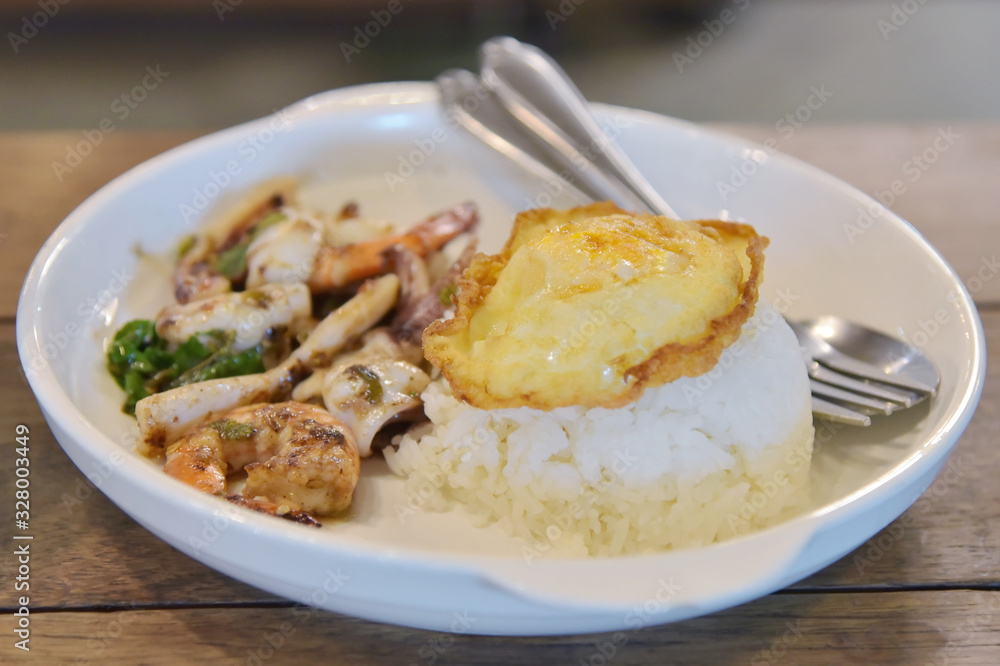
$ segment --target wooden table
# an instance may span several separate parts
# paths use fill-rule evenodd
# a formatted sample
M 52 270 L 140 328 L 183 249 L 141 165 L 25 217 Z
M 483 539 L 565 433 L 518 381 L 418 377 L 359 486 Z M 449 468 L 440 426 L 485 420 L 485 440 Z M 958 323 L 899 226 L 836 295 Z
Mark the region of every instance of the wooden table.
M 127 168 L 192 137 L 193 133 L 117 132 L 107 136 L 81 166 L 57 181 L 51 163 L 65 159 L 66 146 L 81 139 L 78 132 L 0 135 L 0 269 L 5 287 L 0 293 L 0 360 L 3 364 L 0 427 L 3 437 L 4 533 L 11 535 L 15 425 L 24 423 L 31 431 L 32 527 L 30 654 L 13 647 L 16 561 L 8 545 L 0 559 L 3 574 L 0 660 L 6 663 L 211 663 L 466 664 L 602 664 L 598 649 L 611 634 L 545 638 L 501 638 L 446 635 L 379 624 L 319 611 L 306 612 L 292 603 L 230 579 L 182 555 L 141 528 L 89 484 L 56 444 L 19 369 L 13 331 L 17 294 L 32 257 L 56 225 L 87 196 Z M 990 374 L 979 410 L 949 461 L 952 482 L 939 481 L 907 514 L 879 537 L 837 563 L 790 588 L 748 604 L 707 617 L 631 632 L 615 649 L 613 664 L 803 663 L 1000 664 L 1000 531 L 991 522 L 1000 515 L 1000 280 L 994 265 L 1000 249 L 997 194 L 1000 171 L 1000 125 L 954 126 L 961 137 L 892 204 L 937 246 L 967 282 L 979 274 L 982 281 L 976 295 L 990 346 Z M 822 167 L 868 192 L 883 191 L 903 175 L 904 163 L 931 146 L 942 126 L 806 126 L 786 138 L 767 126 L 743 125 L 723 128 L 759 141 L 777 137 L 781 149 Z

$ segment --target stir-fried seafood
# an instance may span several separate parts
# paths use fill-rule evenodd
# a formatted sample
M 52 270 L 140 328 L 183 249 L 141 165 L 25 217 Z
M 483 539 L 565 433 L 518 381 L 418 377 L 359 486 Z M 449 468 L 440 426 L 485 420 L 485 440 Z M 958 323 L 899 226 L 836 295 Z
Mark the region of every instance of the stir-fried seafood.
M 476 206 L 466 203 L 432 216 L 407 231 L 393 232 L 389 225 L 359 217 L 356 204 L 349 204 L 334 216 L 302 209 L 296 200 L 297 184 L 289 178 L 265 183 L 232 212 L 183 244 L 173 279 L 177 303 L 163 308 L 155 322 L 133 321 L 116 339 L 114 374 L 128 394 L 139 425 L 139 451 L 148 456 L 166 455 L 164 472 L 206 493 L 226 495 L 228 477 L 244 468 L 248 478 L 241 494 L 228 497 L 233 503 L 316 526 L 314 516 L 340 512 L 350 504 L 360 471 L 360 458 L 371 455 L 374 436 L 387 425 L 424 418 L 420 395 L 431 379 L 422 368 L 421 332 L 450 303 L 451 285 L 472 258 L 473 244 L 433 284 L 425 258 L 478 223 Z M 323 299 L 340 299 L 354 291 L 352 297 L 317 322 L 312 311 L 327 312 Z M 229 362 L 225 354 L 251 359 L 253 363 Z M 373 328 L 395 308 L 390 325 Z
M 418 413 L 422 415 L 419 396 L 430 382 L 430 377 L 418 366 L 423 358 L 420 337 L 424 327 L 443 314 L 450 297 L 445 285 L 454 280 L 468 264 L 473 254 L 475 244 L 470 242 L 458 260 L 431 287 L 426 266 L 421 257 L 407 246 L 395 245 L 384 251 L 390 266 L 400 278 L 400 296 L 392 326 L 375 329 L 366 334 L 361 349 L 342 355 L 338 362 L 328 370 L 317 372 L 299 384 L 292 393 L 293 400 L 322 401 L 331 412 L 339 415 L 354 431 L 362 458 L 370 455 L 375 435 L 389 423 L 406 421 Z
M 472 229 L 479 220 L 475 204 L 465 203 L 427 219 L 405 233 L 361 243 L 356 243 L 333 247 L 322 247 L 316 256 L 313 270 L 308 281 L 310 288 L 319 292 L 338 289 L 358 280 L 368 278 L 382 271 L 385 263 L 383 252 L 394 245 L 403 245 L 422 257 L 429 252 L 440 248 L 455 237 Z
M 226 493 L 226 478 L 231 472 L 245 467 L 248 475 L 242 494 L 243 504 L 304 522 L 310 522 L 305 514 L 331 514 L 348 508 L 360 474 L 360 458 L 353 434 L 343 422 L 322 408 L 295 402 L 257 404 L 235 409 L 225 414 L 218 420 L 190 431 L 167 449 L 164 472 L 205 492 L 222 495 Z
M 221 254 L 235 247 L 253 224 L 287 204 L 295 201 L 297 183 L 289 178 L 277 178 L 260 185 L 238 206 L 199 234 L 188 238 L 188 247 L 181 247 L 181 256 L 173 276 L 175 296 L 180 304 L 231 291 L 232 279 L 220 273 L 216 264 Z
M 263 373 L 233 377 L 182 386 L 150 396 L 138 402 L 135 411 L 140 433 L 140 451 L 148 455 L 155 455 L 189 429 L 238 406 L 284 399 L 289 395 L 294 385 L 315 369 L 329 365 L 335 354 L 384 316 L 395 305 L 399 282 L 395 275 L 389 274 L 364 284 L 352 299 L 326 317 L 310 334 L 303 344 L 279 365 Z

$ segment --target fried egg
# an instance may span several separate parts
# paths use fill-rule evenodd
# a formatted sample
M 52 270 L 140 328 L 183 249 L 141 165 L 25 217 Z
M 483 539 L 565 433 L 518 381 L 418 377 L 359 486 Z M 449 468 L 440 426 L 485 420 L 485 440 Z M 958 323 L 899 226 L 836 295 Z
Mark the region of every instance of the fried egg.
M 680 221 L 660 216 L 630 214 L 606 202 L 566 210 L 538 209 L 519 214 L 505 248 L 497 255 L 478 254 L 457 284 L 454 318 L 436 321 L 424 332 L 424 356 L 442 372 L 455 396 L 478 408 L 489 409 L 525 406 L 544 409 L 575 405 L 617 408 L 636 400 L 645 387 L 661 385 L 683 376 L 698 376 L 714 368 L 724 347 L 734 343 L 755 306 L 767 240 L 748 225 L 718 221 Z

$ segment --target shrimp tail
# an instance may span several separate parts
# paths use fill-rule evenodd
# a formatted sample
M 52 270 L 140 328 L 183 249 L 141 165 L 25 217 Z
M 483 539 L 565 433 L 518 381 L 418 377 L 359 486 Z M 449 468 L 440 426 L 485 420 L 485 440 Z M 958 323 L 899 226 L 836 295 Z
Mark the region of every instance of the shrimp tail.
M 269 515 L 312 527 L 320 528 L 322 524 L 317 519 L 307 512 L 258 498 L 248 498 L 241 495 L 230 495 L 225 498 L 236 505 Z
M 313 271 L 307 282 L 314 292 L 327 292 L 339 289 L 357 281 L 377 275 L 383 271 L 384 261 L 383 251 L 394 245 L 403 245 L 422 257 L 439 248 L 462 233 L 472 230 L 478 223 L 478 210 L 474 203 L 466 202 L 432 216 L 405 232 L 369 241 L 337 246 L 322 247 L 316 254 Z

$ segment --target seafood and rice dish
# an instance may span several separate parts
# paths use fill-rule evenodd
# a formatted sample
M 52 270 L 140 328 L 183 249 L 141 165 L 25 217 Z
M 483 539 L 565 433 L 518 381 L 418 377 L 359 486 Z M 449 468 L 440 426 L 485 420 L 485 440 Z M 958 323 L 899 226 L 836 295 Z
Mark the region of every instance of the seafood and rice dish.
M 402 230 L 362 216 L 354 203 L 331 215 L 298 204 L 294 180 L 280 179 L 265 184 L 236 209 L 181 245 L 173 278 L 176 300 L 151 319 L 126 323 L 108 346 L 109 370 L 128 395 L 123 409 L 136 414 L 142 454 L 164 460 L 164 472 L 186 484 L 254 510 L 311 525 L 349 509 L 368 456 L 382 456 L 416 493 L 433 489 L 421 510 L 446 510 L 460 503 L 480 526 L 497 525 L 521 541 L 528 555 L 612 555 L 706 544 L 766 526 L 792 510 L 807 488 L 813 433 L 809 389 L 795 337 L 780 315 L 758 296 L 767 241 L 749 225 L 717 221 L 683 221 L 630 213 L 603 202 L 567 210 L 538 209 L 518 214 L 509 241 L 497 255 L 475 254 L 476 207 L 462 203 Z

